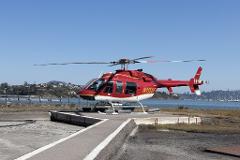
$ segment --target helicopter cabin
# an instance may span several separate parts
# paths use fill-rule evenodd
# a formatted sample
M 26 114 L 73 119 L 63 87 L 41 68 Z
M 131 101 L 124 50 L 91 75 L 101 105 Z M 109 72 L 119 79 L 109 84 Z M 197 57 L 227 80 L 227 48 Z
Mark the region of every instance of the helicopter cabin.
M 109 101 L 113 101 L 111 102 L 118 101 L 116 102 L 122 101 L 126 101 L 133 102 L 149 98 L 153 96 L 157 88 L 157 86 L 154 82 L 154 77 L 145 73 L 140 70 L 117 70 L 116 73 L 106 73 L 100 78 L 92 80 L 83 90 L 79 93 L 82 98 L 90 100 Z

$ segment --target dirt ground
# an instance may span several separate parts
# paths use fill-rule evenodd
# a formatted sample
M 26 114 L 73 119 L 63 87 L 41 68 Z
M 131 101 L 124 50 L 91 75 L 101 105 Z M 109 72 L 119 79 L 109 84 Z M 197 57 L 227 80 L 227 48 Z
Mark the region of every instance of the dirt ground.
M 240 145 L 240 134 L 219 134 L 197 133 L 192 133 L 180 131 L 170 131 L 148 130 L 141 130 L 134 135 L 129 137 L 118 153 L 114 158 L 114 160 L 140 160 L 138 159 L 145 160 L 239 160 L 239 158 L 230 156 L 217 154 L 213 153 L 205 152 L 205 149 L 209 147 Z

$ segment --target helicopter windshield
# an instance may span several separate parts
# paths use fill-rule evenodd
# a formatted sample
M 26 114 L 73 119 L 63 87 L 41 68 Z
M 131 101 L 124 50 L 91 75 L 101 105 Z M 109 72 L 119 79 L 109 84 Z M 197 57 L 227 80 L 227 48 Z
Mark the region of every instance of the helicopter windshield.
M 95 79 L 93 82 L 92 80 L 90 84 L 89 84 L 87 89 L 91 90 L 98 91 L 99 89 L 102 85 L 104 81 L 102 80 L 104 79 Z

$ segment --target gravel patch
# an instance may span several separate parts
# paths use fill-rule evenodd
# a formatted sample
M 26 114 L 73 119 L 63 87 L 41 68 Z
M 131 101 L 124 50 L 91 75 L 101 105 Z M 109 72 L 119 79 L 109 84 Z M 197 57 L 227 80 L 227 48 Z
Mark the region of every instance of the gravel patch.
M 130 136 L 117 154 L 113 159 L 116 160 L 129 160 L 127 159 L 136 160 L 157 160 L 155 159 L 162 160 L 201 160 L 205 159 L 210 160 L 218 160 L 222 159 L 227 160 L 239 160 L 239 158 L 225 155 L 217 154 L 213 153 L 205 152 L 205 149 L 211 147 L 240 145 L 240 134 L 216 134 L 196 133 L 192 133 L 177 131 L 167 131 L 147 130 L 142 131 L 138 131 L 134 136 Z

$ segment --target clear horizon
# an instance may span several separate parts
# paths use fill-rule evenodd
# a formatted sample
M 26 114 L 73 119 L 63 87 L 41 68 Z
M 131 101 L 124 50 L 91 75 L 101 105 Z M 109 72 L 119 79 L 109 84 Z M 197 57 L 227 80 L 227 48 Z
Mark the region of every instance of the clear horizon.
M 78 65 L 60 66 L 34 67 L 33 64 L 37 64 L 53 62 L 98 61 L 113 61 L 122 58 L 135 58 L 145 56 L 154 56 L 153 60 L 207 59 L 207 62 L 201 63 L 171 63 L 141 64 L 129 67 L 131 69 L 143 68 L 145 72 L 151 74 L 160 79 L 190 79 L 195 73 L 199 65 L 203 67 L 202 79 L 210 81 L 210 84 L 201 86 L 201 91 L 220 90 L 240 90 L 240 76 L 237 74 L 240 67 L 239 61 L 240 57 L 240 9 L 240 1 L 234 0 L 229 1 L 225 0 L 200 1 L 182 0 L 159 1 L 155 0 L 151 1 L 140 0 L 126 1 L 79 1 L 75 0 L 71 1 L 59 1 L 55 0 L 49 1 L 38 1 L 24 0 L 22 1 L 0 1 L 0 40 L 1 72 L 0 83 L 6 82 L 10 84 L 23 84 L 25 81 L 29 83 L 41 83 L 53 80 L 68 82 L 76 84 L 84 84 L 93 78 L 98 77 L 100 73 L 114 71 L 116 67 L 111 68 L 105 65 Z M 174 89 L 175 92 L 182 92 L 189 91 L 187 87 L 182 89 Z

